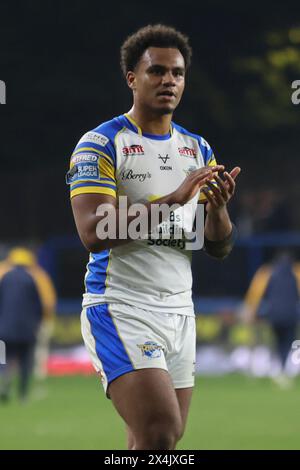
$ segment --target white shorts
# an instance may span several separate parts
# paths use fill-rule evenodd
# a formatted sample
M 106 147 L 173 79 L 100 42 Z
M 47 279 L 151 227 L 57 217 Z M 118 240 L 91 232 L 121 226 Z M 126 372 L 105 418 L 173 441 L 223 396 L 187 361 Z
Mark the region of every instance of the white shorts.
M 166 314 L 149 311 L 125 304 L 97 304 L 99 305 L 84 308 L 81 315 L 82 336 L 94 366 L 100 376 L 105 392 L 112 381 L 125 373 L 144 368 L 160 368 L 169 372 L 175 389 L 193 387 L 194 383 L 196 346 L 195 317 L 178 314 Z

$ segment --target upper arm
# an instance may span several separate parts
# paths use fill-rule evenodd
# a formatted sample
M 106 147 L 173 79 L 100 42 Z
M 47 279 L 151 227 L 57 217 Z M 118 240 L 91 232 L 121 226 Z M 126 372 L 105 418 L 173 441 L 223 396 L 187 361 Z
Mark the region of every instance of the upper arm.
M 72 209 L 78 233 L 83 244 L 89 251 L 96 252 L 100 247 L 98 238 L 96 232 L 97 223 L 98 223 L 101 217 L 96 216 L 97 208 L 103 204 L 110 204 L 110 206 L 116 207 L 116 198 L 112 196 L 103 194 L 79 194 L 71 200 Z
M 72 155 L 70 161 L 70 167 L 65 180 L 70 187 L 70 193 L 72 208 L 78 232 L 81 239 L 86 247 L 90 249 L 88 240 L 93 240 L 96 235 L 95 231 L 97 219 L 96 216 L 97 207 L 101 204 L 108 203 L 116 207 L 116 192 L 117 194 L 115 171 L 115 151 L 113 145 L 106 136 L 95 132 L 89 132 L 81 138 Z

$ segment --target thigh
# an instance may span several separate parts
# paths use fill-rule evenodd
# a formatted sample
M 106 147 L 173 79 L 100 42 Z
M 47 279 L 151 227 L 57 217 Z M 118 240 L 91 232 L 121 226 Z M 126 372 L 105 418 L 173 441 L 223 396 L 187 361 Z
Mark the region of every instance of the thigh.
M 193 390 L 193 386 L 188 388 L 184 388 L 175 390 L 180 410 L 182 422 L 182 436 L 183 434 L 185 429 L 189 411 L 192 397 Z
M 180 437 L 182 437 L 184 433 L 186 425 L 192 397 L 193 389 L 191 386 L 190 388 L 180 389 L 176 389 L 175 391 L 181 417 L 181 428 Z M 134 449 L 135 445 L 135 435 L 127 423 L 127 441 L 128 449 Z
M 181 315 L 174 315 L 173 318 L 174 326 L 176 334 L 173 346 L 171 352 L 166 355 L 166 359 L 168 370 L 172 379 L 175 390 L 193 388 L 195 379 L 196 349 L 196 333 L 195 318 Z M 182 392 L 183 397 L 188 396 L 190 392 Z M 184 403 L 189 400 L 184 400 Z
M 130 306 L 121 304 L 102 304 L 84 309 L 81 316 L 82 332 L 84 340 L 95 367 L 101 376 L 103 385 L 106 392 L 109 384 L 120 376 L 136 370 L 157 368 L 167 370 L 165 355 L 167 347 L 163 338 L 164 327 L 164 318 L 160 318 L 152 314 Z
M 182 423 L 181 420 L 181 412 L 176 394 L 170 377 L 167 371 L 160 369 L 156 369 L 147 368 L 128 373 L 119 377 L 109 385 L 109 394 L 116 409 L 132 432 L 135 437 L 146 430 L 149 427 L 162 423 L 166 427 L 170 426 L 180 428 Z

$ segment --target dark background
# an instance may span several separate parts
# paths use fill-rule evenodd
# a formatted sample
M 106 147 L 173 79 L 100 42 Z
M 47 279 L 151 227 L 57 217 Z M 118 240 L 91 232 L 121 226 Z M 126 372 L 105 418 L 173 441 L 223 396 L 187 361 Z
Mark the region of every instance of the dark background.
M 291 103 L 291 83 L 300 78 L 300 17 L 297 2 L 258 2 L 244 3 L 211 1 L 207 2 L 110 2 L 73 0 L 64 2 L 52 1 L 1 2 L 0 16 L 0 79 L 7 83 L 7 104 L 0 107 L 0 145 L 1 167 L 0 190 L 0 245 L 5 246 L 20 242 L 40 246 L 55 236 L 74 236 L 75 228 L 70 208 L 69 193 L 64 180 L 71 152 L 82 134 L 104 121 L 129 110 L 132 99 L 119 68 L 119 49 L 126 37 L 140 27 L 150 23 L 162 22 L 176 27 L 189 36 L 193 51 L 193 62 L 187 77 L 186 93 L 174 117 L 175 121 L 192 131 L 205 137 L 214 150 L 218 161 L 230 168 L 238 164 L 242 168 L 235 200 L 231 205 L 232 217 L 241 228 L 241 237 L 300 230 L 299 201 L 299 151 L 300 107 Z M 236 256 L 241 267 L 250 255 L 237 252 Z M 74 263 L 74 253 L 65 253 L 66 264 Z M 80 266 L 87 255 L 80 250 Z

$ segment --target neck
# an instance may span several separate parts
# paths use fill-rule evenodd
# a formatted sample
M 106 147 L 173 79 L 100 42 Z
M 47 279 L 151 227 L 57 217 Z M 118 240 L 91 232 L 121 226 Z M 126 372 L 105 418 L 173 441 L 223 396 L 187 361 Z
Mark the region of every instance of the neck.
M 172 117 L 172 113 L 168 114 L 159 115 L 150 110 L 142 109 L 135 104 L 134 104 L 130 111 L 127 113 L 145 133 L 160 135 L 167 135 L 170 131 L 170 125 Z

